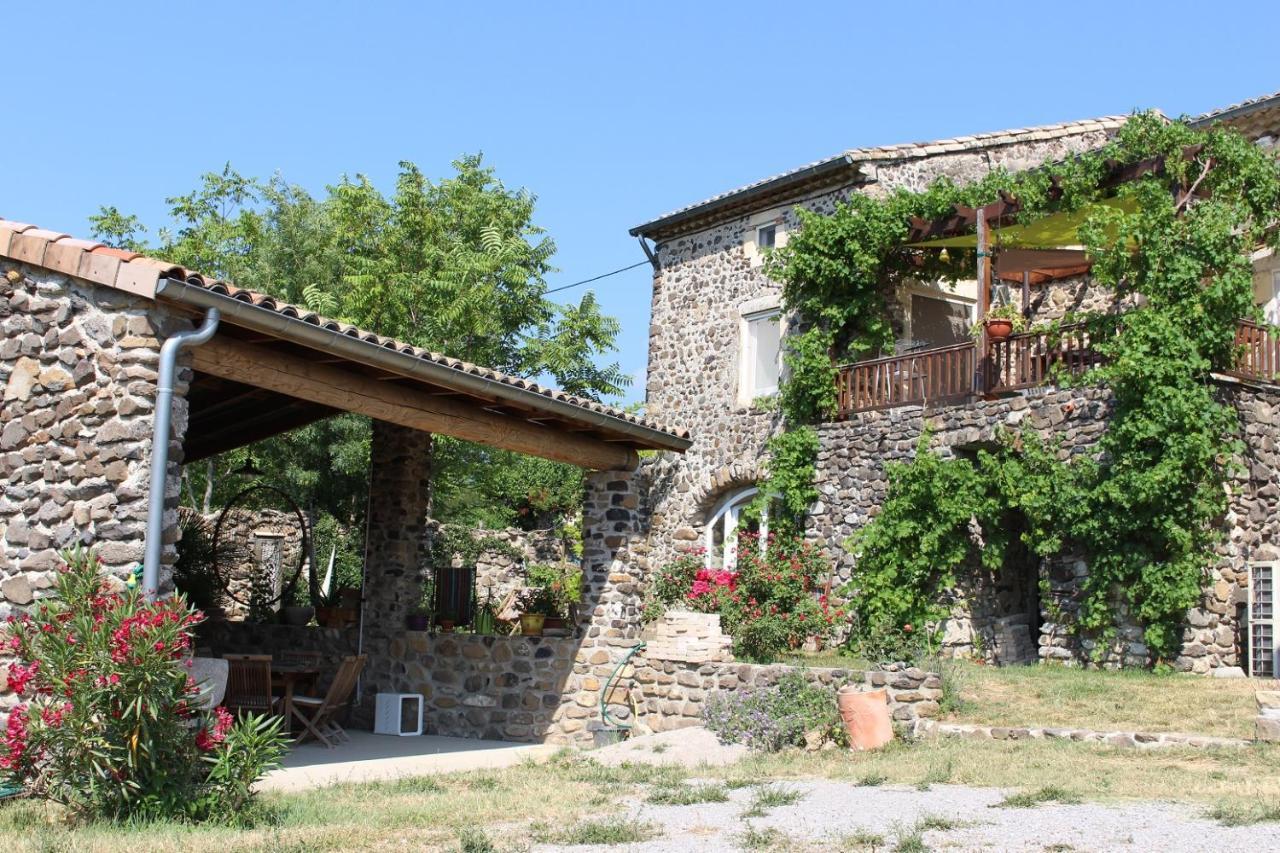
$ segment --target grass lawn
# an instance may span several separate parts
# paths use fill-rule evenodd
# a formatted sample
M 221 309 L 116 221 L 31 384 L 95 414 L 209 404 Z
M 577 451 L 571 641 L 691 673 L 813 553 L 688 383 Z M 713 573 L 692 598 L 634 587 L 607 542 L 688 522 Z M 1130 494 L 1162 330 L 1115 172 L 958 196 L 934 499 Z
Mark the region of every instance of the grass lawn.
M 1280 751 L 1263 747 L 1226 751 L 1167 750 L 1147 752 L 1073 743 L 985 741 L 947 738 L 913 744 L 897 742 L 879 753 L 797 752 L 752 757 L 731 767 L 687 771 L 641 766 L 604 768 L 583 757 L 566 755 L 540 765 L 373 784 L 341 785 L 310 792 L 265 794 L 253 823 L 245 828 L 200 828 L 169 824 L 122 827 L 99 825 L 70 828 L 56 809 L 31 802 L 0 803 L 0 848 L 9 851 L 72 851 L 90 853 L 150 853 L 154 851 L 204 851 L 461 850 L 467 853 L 521 850 L 535 842 L 624 844 L 661 837 L 661 828 L 630 819 L 615 805 L 636 800 L 671 803 L 719 802 L 725 789 L 807 777 L 838 779 L 857 785 L 904 784 L 920 787 L 948 783 L 1003 787 L 1031 803 L 1045 799 L 1047 786 L 1054 785 L 1053 800 L 1169 800 L 1189 803 L 1202 813 L 1240 821 L 1238 803 L 1267 803 L 1280 820 L 1280 774 L 1274 773 Z M 689 775 L 705 781 L 677 789 Z
M 1240 738 L 1252 738 L 1256 711 L 1254 690 L 1278 688 L 1277 682 L 1248 679 L 1217 679 L 1185 674 L 1156 674 L 1144 671 L 1085 670 L 1077 667 L 1041 666 L 994 668 L 956 661 L 945 664 L 946 675 L 961 704 L 946 718 L 951 721 L 1006 726 L 1024 725 L 1160 732 L 1180 732 Z

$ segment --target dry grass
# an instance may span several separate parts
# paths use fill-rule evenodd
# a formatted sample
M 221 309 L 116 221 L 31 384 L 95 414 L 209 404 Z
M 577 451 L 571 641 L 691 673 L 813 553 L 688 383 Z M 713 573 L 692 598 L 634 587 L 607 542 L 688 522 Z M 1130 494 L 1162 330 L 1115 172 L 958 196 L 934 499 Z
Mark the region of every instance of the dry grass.
M 597 816 L 624 798 L 642 795 L 650 784 L 672 785 L 681 774 L 650 768 L 602 768 L 594 764 L 564 760 L 541 765 L 528 764 L 505 770 L 410 779 L 395 782 L 336 786 L 303 793 L 267 793 L 259 799 L 264 815 L 252 828 L 192 827 L 168 823 L 126 828 L 103 824 L 69 828 L 59 810 L 26 800 L 0 805 L 0 849 L 16 853 L 64 851 L 79 853 L 139 853 L 217 850 L 221 853 L 272 851 L 458 850 L 464 835 L 489 838 L 497 850 L 511 850 L 528 841 L 531 822 L 559 829 L 578 827 L 584 819 Z
M 1251 679 L 1217 679 L 1181 674 L 1159 674 L 1143 671 L 1104 671 L 1052 666 L 992 668 L 954 661 L 945 668 L 959 705 L 947 718 L 952 721 L 1005 726 L 1075 727 L 1102 730 L 1132 730 L 1154 732 L 1179 732 L 1242 738 L 1252 738 L 1255 711 L 1254 689 L 1276 689 L 1276 682 L 1262 682 Z

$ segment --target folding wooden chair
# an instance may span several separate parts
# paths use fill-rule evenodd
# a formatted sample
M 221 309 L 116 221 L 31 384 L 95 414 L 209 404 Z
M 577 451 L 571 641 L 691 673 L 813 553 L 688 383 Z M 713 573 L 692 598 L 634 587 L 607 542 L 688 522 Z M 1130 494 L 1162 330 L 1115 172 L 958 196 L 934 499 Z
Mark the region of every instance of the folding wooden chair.
M 345 656 L 324 698 L 294 696 L 290 714 L 302 724 L 303 729 L 296 742 L 301 743 L 312 736 L 329 748 L 334 748 L 337 742 L 348 742 L 349 738 L 335 719 L 338 713 L 346 708 L 359 676 L 367 660 L 367 655 Z
M 267 714 L 272 712 L 273 702 L 271 687 L 271 665 L 272 659 L 270 655 L 223 655 L 228 664 L 227 685 L 223 704 L 236 714 L 249 713 Z

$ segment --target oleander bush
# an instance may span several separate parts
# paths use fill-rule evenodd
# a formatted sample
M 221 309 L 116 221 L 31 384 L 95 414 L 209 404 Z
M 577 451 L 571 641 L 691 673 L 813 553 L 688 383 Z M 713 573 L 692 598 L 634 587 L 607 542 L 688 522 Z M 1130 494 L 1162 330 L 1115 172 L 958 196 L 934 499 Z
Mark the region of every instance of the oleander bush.
M 19 659 L 9 667 L 8 685 L 21 701 L 9 712 L 0 758 L 0 779 L 23 786 L 30 795 L 62 804 L 78 819 L 230 821 L 239 819 L 252 799 L 251 785 L 279 760 L 285 745 L 278 718 L 247 717 L 237 721 L 223 708 L 203 711 L 199 688 L 189 673 L 193 628 L 203 617 L 180 596 L 152 602 L 141 597 L 133 578 L 126 584 L 103 574 L 94 553 L 77 547 L 64 553 L 55 598 L 41 600 L 31 613 L 8 619 L 4 650 Z

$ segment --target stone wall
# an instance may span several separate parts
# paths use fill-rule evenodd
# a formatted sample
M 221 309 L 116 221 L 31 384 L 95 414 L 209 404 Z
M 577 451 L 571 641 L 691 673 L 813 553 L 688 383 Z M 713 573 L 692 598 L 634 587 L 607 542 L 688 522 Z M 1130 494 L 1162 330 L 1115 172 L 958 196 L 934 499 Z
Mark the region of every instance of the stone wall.
M 42 268 L 0 260 L 0 484 L 0 619 L 51 593 L 60 550 L 77 543 L 95 546 L 109 573 L 120 578 L 142 560 L 147 508 L 152 425 L 159 349 L 165 335 L 192 324 L 149 301 Z M 175 394 L 163 560 L 166 568 L 174 562 L 181 438 L 187 426 L 186 388 L 191 372 L 180 369 Z M 162 586 L 170 584 L 169 571 L 163 571 Z M 0 678 L 0 695 L 8 689 Z
M 391 657 L 397 671 L 393 691 L 421 694 L 425 699 L 425 729 L 428 734 L 532 742 L 569 742 L 561 721 L 578 718 L 578 726 L 585 728 L 584 718 L 595 714 L 594 708 L 577 703 L 573 694 L 567 691 L 578 643 L 572 638 L 557 638 L 416 632 L 406 632 L 391 643 Z
M 485 552 L 478 556 L 476 567 L 476 603 L 481 604 L 488 599 L 496 606 L 502 603 L 511 592 L 518 592 L 527 586 L 527 568 L 534 564 L 559 564 L 574 558 L 562 536 L 552 529 L 532 530 L 528 531 L 514 528 L 493 531 L 475 530 L 475 536 L 491 536 L 513 549 L 520 557 L 494 550 Z M 439 524 L 432 522 L 433 528 Z
M 926 427 L 930 430 L 930 448 L 946 457 L 992 444 L 999 429 L 1029 429 L 1058 444 L 1060 458 L 1092 452 L 1106 425 L 1110 410 L 1109 394 L 1101 390 L 1048 390 L 937 408 L 916 406 L 856 414 L 847 421 L 822 425 L 817 481 L 821 497 L 810 516 L 808 536 L 825 547 L 836 562 L 838 581 L 848 581 L 854 561 L 840 544 L 873 517 L 886 496 L 886 464 L 910 460 Z M 1241 664 L 1242 612 L 1247 595 L 1249 563 L 1276 559 L 1277 503 L 1280 499 L 1280 458 L 1276 448 L 1280 433 L 1280 390 L 1221 381 L 1219 396 L 1239 412 L 1247 452 L 1232 483 L 1230 509 L 1222 524 L 1224 539 L 1219 549 L 1220 560 L 1211 570 L 1202 604 L 1188 613 L 1182 653 L 1175 663 L 1179 669 L 1201 673 Z M 946 645 L 955 653 L 980 655 L 994 662 L 1027 661 L 1027 640 L 1043 659 L 1074 660 L 1096 655 L 1109 664 L 1145 665 L 1150 658 L 1137 623 L 1123 618 L 1115 645 L 1098 653 L 1090 640 L 1078 641 L 1068 629 L 1088 563 L 1078 555 L 1067 554 L 1045 562 L 1031 560 L 988 579 L 976 580 L 952 593 L 955 606 L 946 626 Z
M 663 731 L 701 724 L 701 717 L 707 696 L 716 691 L 739 693 L 771 686 L 787 673 L 797 671 L 796 667 L 778 664 L 719 663 L 697 664 L 643 657 L 635 668 L 634 683 L 641 724 L 653 731 Z M 883 668 L 869 671 L 851 669 L 814 667 L 801 670 L 808 682 L 837 690 L 845 684 L 886 690 L 892 719 L 907 724 L 937 715 L 942 694 L 942 682 L 938 674 L 901 664 L 886 664 Z
M 220 550 L 219 573 L 226 581 L 229 594 L 222 596 L 220 603 L 228 619 L 243 620 L 248 617 L 255 579 L 261 576 L 264 590 L 270 590 L 270 597 L 278 596 L 283 585 L 303 565 L 302 534 L 297 517 L 293 512 L 265 509 L 233 509 L 224 516 L 219 534 Z M 208 517 L 211 532 L 218 521 L 219 515 L 214 513 Z M 298 584 L 307 584 L 306 572 L 300 572 Z M 273 609 L 279 610 L 279 602 Z

